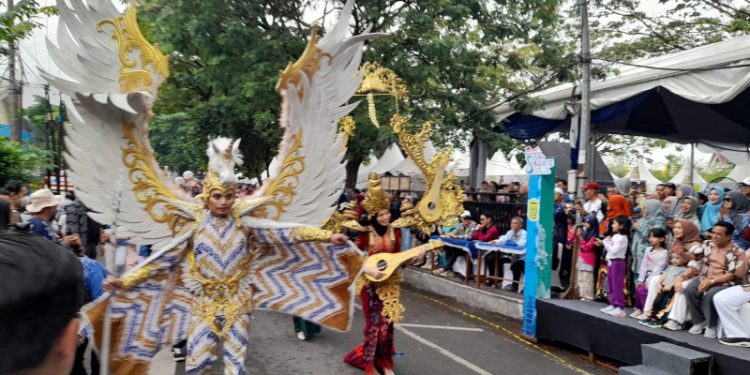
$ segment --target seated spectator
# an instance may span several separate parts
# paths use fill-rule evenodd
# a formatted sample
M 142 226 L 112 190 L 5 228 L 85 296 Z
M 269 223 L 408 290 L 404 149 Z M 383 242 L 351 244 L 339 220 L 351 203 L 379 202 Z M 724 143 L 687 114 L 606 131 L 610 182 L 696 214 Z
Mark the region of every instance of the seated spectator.
M 508 256 L 499 252 L 493 252 L 485 256 L 485 263 L 488 274 L 502 278 L 504 273 L 503 266 L 506 263 L 511 263 L 511 269 L 513 273 L 513 277 L 514 283 L 506 287 L 508 290 L 517 291 L 520 278 L 525 266 L 524 257 L 518 255 Z M 511 219 L 510 226 L 511 229 L 504 235 L 493 241 L 488 241 L 494 243 L 521 247 L 525 247 L 526 243 L 526 232 L 523 228 L 523 219 L 519 217 L 515 217 Z M 493 280 L 488 280 L 487 286 L 494 286 Z M 495 264 L 496 260 L 498 262 L 496 274 Z
M 669 253 L 666 248 L 667 232 L 663 229 L 659 228 L 655 228 L 650 231 L 649 240 L 650 246 L 645 250 L 644 257 L 639 270 L 636 282 L 636 307 L 630 317 L 640 320 L 645 320 L 648 316 L 645 312 L 644 306 L 648 293 L 648 284 L 651 278 L 659 278 L 669 263 Z
M 734 227 L 734 231 L 732 234 L 732 239 L 735 244 L 742 249 L 746 250 L 750 244 L 748 242 L 742 235 L 743 231 L 747 228 L 750 221 L 748 214 L 749 203 L 747 197 L 739 191 L 731 191 L 726 194 L 725 201 L 721 206 L 720 209 L 721 220 L 732 223 Z
M 717 293 L 714 298 L 714 304 L 723 328 L 724 336 L 718 341 L 725 345 L 746 347 L 750 348 L 750 329 L 745 325 L 740 316 L 740 310 L 742 306 L 750 303 L 750 284 L 738 286 L 734 286 Z M 750 256 L 750 254 L 745 255 Z
M 676 252 L 670 252 L 670 264 L 662 275 L 648 279 L 648 292 L 647 297 L 644 303 L 643 311 L 646 318 L 639 323 L 652 328 L 659 328 L 668 321 L 668 316 L 675 293 L 675 287 L 678 282 L 678 278 L 684 274 L 687 270 L 688 258 L 686 253 Z
M 5 234 L 0 238 L 0 283 L 3 291 L 0 295 L 0 357 L 0 374 L 49 375 L 66 375 L 70 373 L 74 361 L 77 342 L 78 321 L 77 314 L 83 302 L 82 273 L 81 263 L 71 252 L 37 236 L 17 232 Z
M 699 261 L 691 262 L 690 269 L 682 278 L 686 280 L 692 276 L 698 276 L 691 279 L 682 292 L 693 325 L 688 332 L 695 334 L 705 333 L 705 337 L 716 338 L 716 327 L 718 320 L 718 315 L 713 304 L 713 298 L 717 293 L 734 285 L 746 277 L 748 269 L 745 253 L 733 244 L 731 236 L 734 230 L 732 223 L 721 222 L 716 223 L 712 231 L 712 240 L 704 242 L 703 253 Z M 670 327 L 664 326 L 670 329 L 675 328 L 676 324 Z M 676 323 L 681 323 L 675 319 Z
M 700 220 L 701 222 L 701 234 L 706 238 L 710 237 L 710 233 L 714 226 L 720 220 L 720 208 L 723 203 L 725 195 L 724 188 L 715 185 L 709 192 L 707 196 L 707 201 L 703 207 Z
M 681 219 L 686 220 L 693 222 L 696 226 L 700 226 L 700 218 L 698 214 L 698 211 L 700 207 L 698 199 L 692 196 L 684 196 L 681 200 L 677 211 L 675 215 L 675 219 L 677 220 Z
M 745 177 L 739 184 L 739 188 L 742 193 L 749 199 L 750 199 L 750 177 Z
M 473 234 L 477 229 L 477 224 L 471 219 L 471 215 L 469 211 L 464 211 L 460 216 L 461 222 L 455 229 L 445 235 L 445 237 L 452 238 L 463 239 L 467 240 L 471 238 Z M 452 273 L 453 266 L 458 257 L 462 256 L 466 253 L 462 250 L 449 246 L 442 247 L 446 257 L 446 263 L 444 267 L 439 268 L 434 271 L 434 274 L 442 276 L 450 276 Z
M 695 196 L 695 189 L 691 186 L 687 184 L 679 184 L 678 186 L 677 184 L 677 189 L 675 192 L 675 197 L 676 197 L 681 200 L 687 197 L 691 196 Z

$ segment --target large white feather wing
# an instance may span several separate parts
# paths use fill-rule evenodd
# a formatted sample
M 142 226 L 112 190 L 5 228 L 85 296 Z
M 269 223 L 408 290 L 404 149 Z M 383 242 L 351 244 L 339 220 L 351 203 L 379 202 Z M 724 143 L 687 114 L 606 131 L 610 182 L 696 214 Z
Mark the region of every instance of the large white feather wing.
M 58 77 L 42 70 L 42 74 L 48 82 L 70 98 L 68 102 L 71 107 L 70 122 L 66 124 L 66 162 L 70 170 L 70 177 L 82 202 L 94 212 L 89 216 L 103 224 L 117 222 L 118 235 L 131 237 L 134 242 L 144 244 L 156 244 L 168 240 L 185 220 L 190 218 L 191 204 L 166 180 L 155 159 L 147 138 L 147 122 L 150 116 L 155 92 L 168 74 L 166 58 L 143 38 L 136 22 L 134 9 L 130 8 L 123 14 L 108 0 L 57 0 L 60 16 L 56 43 L 48 40 L 50 55 L 62 72 Z M 113 197 L 118 189 L 121 193 L 118 215 L 114 212 Z
M 358 103 L 348 103 L 358 88 L 362 78 L 358 74 L 364 41 L 377 35 L 367 33 L 346 38 L 354 2 L 350 0 L 343 9 L 339 20 L 335 27 L 318 42 L 314 32 L 306 50 L 297 62 L 291 65 L 282 73 L 278 88 L 283 98 L 281 124 L 285 129 L 278 157 L 279 164 L 276 170 L 271 172 L 270 178 L 256 194 L 270 199 L 266 205 L 268 217 L 275 220 L 320 226 L 330 217 L 343 186 L 346 173 L 342 160 L 346 152 L 343 135 L 338 134 L 338 121 L 352 110 Z

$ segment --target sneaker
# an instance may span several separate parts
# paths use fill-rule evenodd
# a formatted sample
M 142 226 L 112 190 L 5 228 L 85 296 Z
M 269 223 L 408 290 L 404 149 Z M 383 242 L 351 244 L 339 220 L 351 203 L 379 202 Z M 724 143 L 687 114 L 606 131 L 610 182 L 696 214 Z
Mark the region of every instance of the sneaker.
M 670 320 L 662 326 L 664 328 L 669 330 L 676 331 L 682 330 L 682 325 L 677 322 L 673 320 Z
M 650 328 L 660 328 L 661 326 L 662 325 L 657 322 L 653 320 L 649 319 L 647 320 L 643 320 L 638 323 L 640 324 Z
M 637 319 L 644 314 L 643 313 L 641 310 L 637 309 L 636 309 L 628 316 L 635 319 Z
M 297 332 L 297 338 L 300 340 L 305 341 L 307 338 L 304 332 L 300 331 L 301 332 Z
M 608 312 L 609 315 L 615 317 L 622 318 L 626 317 L 626 314 L 624 310 L 620 308 L 614 308 Z
M 612 310 L 616 308 L 615 307 L 611 305 L 609 305 L 606 307 L 599 310 L 604 313 L 608 313 Z
M 186 357 L 186 346 L 176 346 L 172 348 L 173 361 L 177 362 L 181 362 L 185 361 Z
M 641 321 L 648 320 L 650 316 L 648 313 L 645 312 L 639 316 L 635 317 L 635 319 Z
M 442 274 L 444 271 L 445 273 L 445 269 L 442 268 L 438 268 L 434 270 L 431 272 L 435 275 L 439 275 L 438 276 Z
M 700 322 L 702 323 L 695 324 L 690 328 L 688 332 L 692 334 L 697 335 L 703 333 L 704 329 L 706 329 L 708 323 L 704 322 Z
M 750 348 L 750 338 L 723 338 L 718 341 L 722 344 L 730 346 L 743 347 Z
M 715 327 L 708 327 L 705 329 L 704 336 L 704 337 L 712 339 L 716 339 L 717 337 L 717 331 Z

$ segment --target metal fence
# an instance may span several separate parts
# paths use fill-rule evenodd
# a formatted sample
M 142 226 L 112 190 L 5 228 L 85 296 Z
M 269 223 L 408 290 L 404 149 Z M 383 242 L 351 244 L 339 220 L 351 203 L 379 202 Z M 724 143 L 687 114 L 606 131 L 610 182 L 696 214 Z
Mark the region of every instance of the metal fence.
M 506 233 L 510 228 L 510 221 L 513 216 L 521 216 L 525 218 L 526 205 L 519 202 L 520 198 L 514 201 L 516 202 L 508 203 L 474 201 L 464 201 L 463 205 L 465 209 L 471 212 L 473 220 L 479 222 L 479 216 L 483 213 L 488 213 L 493 217 L 495 222 L 501 233 Z

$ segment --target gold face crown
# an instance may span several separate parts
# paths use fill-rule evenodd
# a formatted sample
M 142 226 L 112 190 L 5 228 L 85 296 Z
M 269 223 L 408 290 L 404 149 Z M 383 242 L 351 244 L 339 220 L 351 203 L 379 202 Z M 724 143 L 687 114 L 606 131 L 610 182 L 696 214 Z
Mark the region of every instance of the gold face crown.
M 203 186 L 202 193 L 198 196 L 201 200 L 206 201 L 210 195 L 211 191 L 218 190 L 225 193 L 231 190 L 236 191 L 238 190 L 238 185 L 235 183 L 228 185 L 229 186 L 223 184 L 216 173 L 212 171 L 209 171 L 206 178 L 203 182 Z
M 381 181 L 380 176 L 376 173 L 371 173 L 369 177 L 368 188 L 364 199 L 362 205 L 369 215 L 376 215 L 379 211 L 390 209 L 390 199 L 381 185 Z

